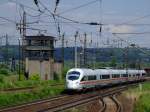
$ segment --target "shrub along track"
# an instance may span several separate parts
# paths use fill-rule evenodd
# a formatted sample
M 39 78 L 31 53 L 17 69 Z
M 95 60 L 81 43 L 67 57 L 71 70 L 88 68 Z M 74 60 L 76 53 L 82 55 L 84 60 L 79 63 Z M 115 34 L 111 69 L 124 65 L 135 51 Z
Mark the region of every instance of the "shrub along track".
M 43 100 L 39 100 L 39 101 L 26 104 L 14 107 L 12 107 L 0 110 L 0 112 L 43 112 L 47 111 L 52 112 L 60 111 L 66 109 L 76 106 L 82 105 L 93 101 L 98 100 L 101 98 L 113 95 L 113 94 L 120 93 L 122 91 L 126 90 L 131 84 L 130 85 L 126 85 L 118 87 L 113 87 L 108 89 L 108 88 L 93 92 L 89 92 L 85 94 L 66 95 L 64 95 L 56 97 Z M 135 84 L 134 85 L 135 87 Z

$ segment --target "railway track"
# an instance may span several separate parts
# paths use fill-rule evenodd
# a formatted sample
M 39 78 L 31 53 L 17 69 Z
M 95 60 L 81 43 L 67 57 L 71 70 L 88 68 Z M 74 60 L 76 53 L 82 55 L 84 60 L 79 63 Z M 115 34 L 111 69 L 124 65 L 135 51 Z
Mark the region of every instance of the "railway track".
M 111 112 L 109 111 L 116 112 L 122 112 L 122 106 L 118 100 L 117 100 L 115 95 L 113 95 L 111 96 L 102 98 L 101 100 L 100 98 L 100 103 L 102 103 L 102 106 L 100 110 L 98 111 L 101 112 Z
M 103 98 L 100 98 L 99 103 L 102 103 L 102 108 L 98 111 L 101 112 L 105 112 L 105 111 L 107 107 L 106 103 L 105 103 Z
M 23 110 L 22 112 L 28 112 L 28 110 L 24 110 L 24 109 L 29 108 L 27 107 L 31 108 L 29 107 L 34 106 L 49 102 L 53 101 L 54 100 L 59 100 L 57 99 L 61 100 L 61 99 L 66 97 L 69 95 L 59 95 L 59 96 L 48 98 L 35 101 L 28 103 L 24 103 L 24 104 L 12 107 L 4 108 L 5 109 L 0 109 L 0 112 L 21 112 L 19 110 Z
M 43 112 L 47 111 L 54 112 L 71 108 L 72 107 L 79 106 L 77 105 L 82 105 L 86 104 L 95 100 L 99 100 L 101 99 L 105 97 L 110 96 L 117 93 L 121 93 L 120 92 L 125 90 L 129 87 L 133 86 L 137 86 L 138 83 L 134 84 L 128 84 L 123 86 L 110 88 L 102 89 L 99 91 L 94 92 L 90 93 L 83 94 L 67 95 L 61 95 L 56 97 L 44 99 L 35 101 L 30 103 L 26 103 L 21 105 L 7 108 L 1 109 L 0 108 L 0 112 L 21 112 L 19 111 L 26 112 Z M 104 112 L 108 106 L 101 100 L 102 102 L 103 107 L 100 112 Z M 122 111 L 118 111 L 116 112 L 120 112 Z M 118 107 L 120 108 L 119 105 Z
M 74 100 L 67 102 L 62 103 L 64 104 L 58 104 L 57 106 L 46 108 L 48 109 L 41 110 L 37 112 L 55 112 L 59 111 L 73 107 L 80 105 L 81 106 L 83 104 L 85 104 L 93 101 L 96 100 L 100 99 L 102 97 L 106 97 L 114 94 L 119 93 L 127 88 L 126 86 L 123 87 L 115 88 L 103 91 L 102 93 L 98 92 L 91 96 L 91 94 L 85 97 L 83 95 L 81 99 L 77 99 L 75 102 Z M 107 106 L 104 106 L 104 111 L 106 107 Z
M 129 87 L 127 86 L 120 86 L 122 87 L 117 87 L 106 89 L 103 90 L 90 93 L 83 94 L 67 95 L 60 96 L 53 98 L 42 100 L 39 101 L 26 104 L 14 107 L 7 108 L 5 109 L 1 109 L 0 112 L 55 112 L 71 108 L 72 107 L 78 106 L 81 105 L 91 102 L 95 100 L 99 100 L 101 98 L 113 95 L 114 94 L 118 93 L 127 89 Z
M 121 103 L 117 100 L 116 95 L 114 95 L 110 97 L 114 103 L 115 103 L 117 108 L 116 112 L 122 112 L 122 107 Z

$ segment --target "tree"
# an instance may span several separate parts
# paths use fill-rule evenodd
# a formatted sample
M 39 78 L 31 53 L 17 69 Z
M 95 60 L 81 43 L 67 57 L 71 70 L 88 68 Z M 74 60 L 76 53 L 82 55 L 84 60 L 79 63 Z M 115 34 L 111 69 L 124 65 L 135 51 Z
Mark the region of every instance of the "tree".
M 116 67 L 117 66 L 116 59 L 113 55 L 111 62 L 110 63 L 111 68 L 112 67 Z

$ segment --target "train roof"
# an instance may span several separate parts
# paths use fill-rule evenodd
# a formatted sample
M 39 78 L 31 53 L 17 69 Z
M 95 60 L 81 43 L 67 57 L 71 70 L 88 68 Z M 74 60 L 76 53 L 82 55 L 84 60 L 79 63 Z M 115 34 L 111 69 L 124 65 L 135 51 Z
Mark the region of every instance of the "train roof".
M 126 74 L 127 73 L 126 70 L 122 69 L 111 69 L 111 74 Z
M 77 71 L 83 74 L 88 75 L 94 75 L 101 74 L 105 75 L 112 74 L 126 74 L 127 73 L 132 74 L 145 73 L 145 71 L 143 70 L 139 70 L 127 69 L 129 70 L 123 69 L 96 69 L 92 70 L 94 69 L 82 68 L 73 68 L 71 69 L 67 72 L 76 71 Z
M 89 75 L 87 74 L 94 75 L 94 73 L 92 69 L 82 68 L 73 68 L 71 69 L 67 72 L 76 71 Z
M 110 74 L 126 74 L 126 70 L 120 69 L 97 69 L 95 70 L 94 70 L 96 74 L 101 74 L 105 75 Z
M 111 73 L 110 70 L 111 69 L 95 69 L 94 72 L 94 74 L 100 74 L 107 75 Z

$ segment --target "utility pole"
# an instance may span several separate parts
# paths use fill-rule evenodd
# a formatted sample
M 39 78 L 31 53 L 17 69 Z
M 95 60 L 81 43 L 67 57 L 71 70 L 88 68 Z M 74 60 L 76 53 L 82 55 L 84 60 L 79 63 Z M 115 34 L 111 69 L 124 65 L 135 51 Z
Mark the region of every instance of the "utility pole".
M 74 48 L 75 52 L 74 50 L 75 54 L 75 58 L 74 56 L 75 62 L 74 61 L 75 64 L 75 68 L 77 68 L 77 60 L 78 62 L 77 57 L 77 41 L 78 31 L 76 31 L 75 38 L 75 50 Z
M 128 49 L 129 51 L 128 45 L 125 49 L 125 64 L 126 72 L 128 75 Z
M 22 37 L 22 72 L 25 73 L 25 69 L 24 58 L 24 53 L 25 55 L 24 50 L 24 42 L 26 35 L 26 13 L 27 12 L 23 11 L 23 24 L 22 28 L 23 32 Z
M 87 64 L 86 60 L 87 62 L 86 57 L 86 53 L 87 41 L 87 34 L 85 32 L 84 37 L 84 41 L 83 54 L 83 59 L 84 67 L 86 67 L 86 62 Z
M 26 68 L 22 65 L 24 65 L 24 42 L 26 35 L 26 13 L 27 12 L 23 11 L 23 20 L 20 20 L 20 24 L 18 24 L 16 25 L 18 29 L 20 32 L 20 38 L 18 39 L 19 43 L 19 81 L 20 79 L 20 75 L 22 69 L 23 74 L 25 72 L 24 68 Z M 22 41 L 22 47 L 21 44 L 21 39 Z M 21 8 L 24 10 L 24 7 Z M 21 62 L 22 60 L 22 64 Z
M 63 33 L 62 38 L 62 47 L 61 51 L 62 55 L 61 54 L 62 58 L 61 56 L 62 60 L 61 58 L 62 62 L 62 72 L 63 74 L 64 64 L 64 39 L 65 33 Z
M 97 49 L 96 51 L 97 46 L 95 45 L 97 44 L 96 42 L 93 48 L 93 69 L 97 68 L 96 67 L 95 64 L 96 66 L 96 53 Z
M 23 41 L 25 39 L 26 33 L 26 12 L 24 10 L 23 15 Z
M 21 55 L 20 50 L 20 39 L 18 39 L 19 43 L 19 80 L 21 80 L 21 67 L 20 60 L 21 56 L 20 53 Z
M 6 65 L 8 65 L 8 57 L 9 59 L 8 54 L 8 44 L 9 46 L 8 39 L 8 35 L 6 33 L 6 58 L 5 62 L 6 60 Z

